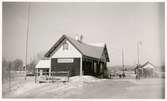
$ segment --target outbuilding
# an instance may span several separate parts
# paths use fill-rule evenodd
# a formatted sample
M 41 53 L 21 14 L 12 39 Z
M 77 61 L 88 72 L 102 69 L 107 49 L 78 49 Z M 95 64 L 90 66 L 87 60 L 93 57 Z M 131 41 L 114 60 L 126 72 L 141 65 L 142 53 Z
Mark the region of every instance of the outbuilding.
M 40 60 L 39 63 L 43 61 L 46 66 L 45 67 L 41 65 L 38 64 L 36 67 L 38 72 L 40 71 L 38 70 L 43 70 L 51 72 L 64 71 L 68 71 L 70 72 L 70 76 L 83 75 L 88 75 L 104 77 L 107 72 L 107 62 L 109 62 L 109 57 L 106 44 L 102 45 L 104 46 L 90 45 L 83 42 L 82 41 L 80 36 L 75 39 L 70 37 L 71 36 L 63 35 L 49 50 L 45 55 L 45 58 L 47 58 L 47 60 Z
M 135 69 L 136 75 L 137 74 L 136 70 L 137 72 L 138 70 L 138 76 L 147 78 L 150 77 L 154 77 L 155 75 L 155 68 L 156 68 L 153 64 L 148 61 L 142 65 L 138 65 Z
M 151 63 L 148 61 L 146 63 L 142 65 L 143 72 L 143 76 L 146 77 L 153 77 L 154 75 L 155 66 Z

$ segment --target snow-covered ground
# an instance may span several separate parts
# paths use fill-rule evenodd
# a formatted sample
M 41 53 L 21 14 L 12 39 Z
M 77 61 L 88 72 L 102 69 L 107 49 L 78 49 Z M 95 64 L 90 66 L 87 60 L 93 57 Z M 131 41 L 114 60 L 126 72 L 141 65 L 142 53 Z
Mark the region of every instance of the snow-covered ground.
M 39 94 L 46 93 L 54 92 L 59 94 L 64 93 L 62 92 L 72 89 L 76 89 L 74 88 L 78 89 L 88 85 L 91 83 L 96 82 L 100 82 L 106 80 L 104 79 L 99 79 L 92 76 L 74 76 L 69 78 L 69 82 L 64 82 L 66 83 L 61 82 L 47 83 L 35 83 L 34 78 L 35 77 L 30 77 L 26 79 L 28 80 L 24 80 L 24 78 L 19 78 L 18 80 L 18 78 L 12 81 L 11 80 L 10 93 L 8 93 L 4 94 L 4 97 L 30 97 L 36 95 L 38 95 L 35 97 L 40 97 Z M 9 87 L 9 83 L 8 85 L 6 84 L 5 86 L 5 83 L 3 87 L 6 88 L 4 87 Z
M 3 97 L 8 98 L 164 98 L 164 87 L 165 89 L 164 83 L 164 79 L 159 78 L 145 79 L 135 80 L 137 79 L 99 79 L 92 76 L 73 76 L 75 77 L 70 77 L 69 82 L 63 83 L 64 82 L 44 83 L 35 83 L 34 78 L 32 77 L 25 80 L 22 78 L 16 79 L 12 82 L 11 91 L 10 93 L 6 93 Z

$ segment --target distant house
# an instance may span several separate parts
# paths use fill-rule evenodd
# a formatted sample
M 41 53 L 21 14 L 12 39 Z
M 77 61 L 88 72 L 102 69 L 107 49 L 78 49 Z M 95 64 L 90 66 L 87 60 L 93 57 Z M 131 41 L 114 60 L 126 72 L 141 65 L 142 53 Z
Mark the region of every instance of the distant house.
M 145 64 L 137 66 L 135 69 L 136 70 L 138 70 L 140 77 L 147 77 L 145 78 L 149 77 L 153 77 L 155 72 L 154 73 L 155 69 L 155 67 L 152 63 L 151 64 L 148 60 Z
M 81 38 L 77 37 L 78 38 L 74 39 L 66 35 L 63 35 L 49 50 L 44 56 L 49 59 L 45 60 L 40 60 L 36 67 L 38 72 L 40 71 L 40 70 L 49 72 L 60 71 L 68 71 L 70 72 L 70 76 L 83 75 L 103 76 L 104 76 L 107 70 L 107 64 L 105 63 L 109 62 L 109 58 L 106 44 L 105 44 L 102 46 L 93 45 L 89 45 L 85 43 L 82 42 Z
M 146 63 L 142 65 L 143 72 L 143 76 L 146 77 L 153 77 L 154 75 L 155 66 L 151 63 L 148 61 Z

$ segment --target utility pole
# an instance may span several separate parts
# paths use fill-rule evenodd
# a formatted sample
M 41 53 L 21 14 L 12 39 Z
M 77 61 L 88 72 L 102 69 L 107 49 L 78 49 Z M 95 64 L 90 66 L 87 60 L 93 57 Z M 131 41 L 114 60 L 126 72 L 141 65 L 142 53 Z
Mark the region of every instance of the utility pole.
M 122 47 L 122 61 L 123 73 L 124 75 L 124 69 L 125 71 L 124 64 L 124 49 Z
M 28 7 L 27 11 L 28 9 L 27 13 L 28 11 L 27 18 L 27 24 L 26 37 L 26 50 L 25 63 L 25 81 L 27 77 L 26 78 L 27 74 L 27 63 L 28 49 L 28 40 L 29 28 L 29 24 L 30 20 L 29 22 L 30 18 L 30 3 L 28 3 Z
M 137 44 L 137 53 L 138 63 L 138 67 L 139 65 L 139 41 Z
M 140 41 L 138 42 L 137 43 L 137 51 L 138 63 L 138 67 L 140 63 L 140 52 L 139 45 L 142 45 L 142 42 Z
M 137 54 L 138 60 L 137 69 L 141 69 L 142 71 L 141 70 L 141 74 L 142 75 L 138 74 L 138 78 L 140 79 L 140 76 L 143 76 L 143 69 L 140 68 L 140 48 L 139 50 L 140 47 L 139 46 L 143 44 L 141 43 L 143 42 L 139 41 L 137 43 Z
M 11 63 L 10 63 L 8 69 L 9 67 L 8 73 L 9 71 L 9 93 L 11 90 Z

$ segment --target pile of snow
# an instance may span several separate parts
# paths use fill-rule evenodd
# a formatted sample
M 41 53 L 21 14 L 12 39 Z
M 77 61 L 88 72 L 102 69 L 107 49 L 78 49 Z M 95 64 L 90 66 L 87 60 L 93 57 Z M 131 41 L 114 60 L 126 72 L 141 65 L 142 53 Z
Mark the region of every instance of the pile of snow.
M 57 91 L 66 90 L 73 88 L 83 88 L 81 87 L 89 85 L 94 82 L 99 82 L 105 80 L 103 79 L 99 79 L 92 76 L 74 76 L 69 78 L 69 82 L 64 83 L 60 82 L 62 83 L 59 83 L 58 82 L 54 84 L 58 86 L 54 87 L 57 88 L 52 90 L 56 91 L 55 90 Z
M 105 79 L 99 79 L 92 76 L 72 76 L 74 77 L 70 77 L 69 82 L 98 82 L 103 80 Z
M 51 94 L 50 93 L 54 92 L 55 96 L 57 94 L 59 95 L 60 93 L 60 95 L 67 91 L 72 89 L 79 88 L 79 89 L 86 86 L 91 85 L 93 85 L 93 82 L 100 82 L 106 79 L 99 79 L 92 76 L 74 76 L 69 78 L 69 82 L 64 82 L 66 83 L 61 82 L 47 83 L 36 83 L 33 81 L 27 81 L 22 84 L 23 83 L 18 83 L 20 84 L 19 86 L 21 87 L 19 87 L 14 91 L 10 93 L 12 94 L 8 96 L 16 96 L 14 97 L 21 96 L 19 97 L 24 96 L 26 96 L 31 94 L 33 95 L 35 94 L 37 96 L 41 94 L 41 95 L 47 93 Z
M 105 79 L 99 79 L 92 76 L 72 76 L 74 77 L 70 77 L 69 82 L 70 86 L 71 86 L 76 88 L 77 86 L 77 88 L 80 87 L 81 87 L 88 84 L 89 83 L 90 85 L 90 83 L 103 81 Z
M 99 82 L 105 80 L 103 79 L 99 79 L 92 76 L 74 76 L 69 78 L 69 82 L 64 83 L 62 82 L 51 83 L 50 85 L 47 85 L 49 89 L 50 87 L 52 88 L 46 91 L 46 90 L 44 91 L 50 93 L 51 92 L 55 92 L 56 95 L 56 93 L 59 94 L 65 93 L 63 92 L 73 88 L 83 88 L 81 87 L 86 86 L 92 84 L 94 82 Z
M 104 47 L 105 45 L 105 43 L 89 43 L 90 45 L 100 47 Z

